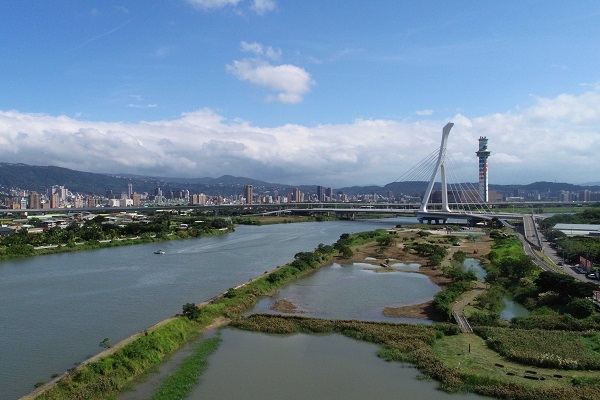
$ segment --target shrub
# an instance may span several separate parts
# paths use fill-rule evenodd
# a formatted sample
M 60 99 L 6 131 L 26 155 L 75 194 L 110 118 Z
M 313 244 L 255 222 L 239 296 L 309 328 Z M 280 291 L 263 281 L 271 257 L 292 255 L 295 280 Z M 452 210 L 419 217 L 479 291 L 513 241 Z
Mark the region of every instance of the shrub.
M 581 298 L 575 298 L 568 303 L 565 308 L 565 311 L 570 314 L 579 319 L 586 318 L 593 314 L 595 310 L 595 307 L 593 303 L 587 299 Z
M 191 303 L 187 303 L 182 306 L 183 314 L 185 316 L 191 320 L 198 320 L 201 315 L 202 310 L 195 305 L 197 304 Z

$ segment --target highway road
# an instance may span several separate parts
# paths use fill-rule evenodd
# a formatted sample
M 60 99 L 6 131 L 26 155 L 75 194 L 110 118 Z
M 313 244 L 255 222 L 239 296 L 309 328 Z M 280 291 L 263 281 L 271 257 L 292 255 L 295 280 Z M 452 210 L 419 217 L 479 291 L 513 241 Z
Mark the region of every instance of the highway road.
M 549 242 L 539 233 L 538 228 L 533 215 L 527 215 L 523 217 L 524 225 L 524 232 L 519 234 L 525 253 L 542 269 L 546 271 L 562 272 L 572 276 L 577 279 L 584 282 L 590 282 L 599 285 L 600 281 L 588 279 L 585 274 L 577 272 L 575 266 L 567 265 L 561 265 L 563 262 L 562 256 L 558 255 L 556 250 L 551 247 Z M 532 243 L 537 246 L 544 255 L 550 260 L 552 264 L 548 263 L 537 254 L 531 244 Z

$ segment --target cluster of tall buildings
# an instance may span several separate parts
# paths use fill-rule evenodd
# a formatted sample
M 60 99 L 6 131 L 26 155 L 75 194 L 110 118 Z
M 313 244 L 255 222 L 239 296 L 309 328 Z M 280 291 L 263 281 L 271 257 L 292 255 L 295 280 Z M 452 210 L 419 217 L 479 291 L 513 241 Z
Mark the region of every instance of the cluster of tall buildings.
M 212 205 L 235 204 L 272 204 L 309 202 L 344 201 L 349 201 L 348 196 L 341 194 L 334 196 L 333 188 L 316 187 L 316 193 L 306 194 L 297 188 L 287 194 L 281 195 L 276 191 L 269 193 L 254 193 L 254 187 L 250 185 L 245 185 L 242 194 L 230 196 L 209 196 L 203 193 L 191 193 L 186 189 L 164 192 L 159 186 L 151 193 L 136 193 L 133 189 L 132 184 L 128 184 L 127 191 L 117 194 L 109 189 L 103 196 L 74 193 L 64 186 L 59 185 L 51 186 L 43 193 L 24 190 L 10 190 L 10 197 L 0 202 L 0 207 L 14 209 L 48 209 L 71 208 L 120 207 L 131 207 L 173 205 Z
M 287 194 L 281 195 L 276 191 L 272 193 L 259 194 L 255 194 L 253 185 L 244 185 L 243 198 L 240 199 L 242 204 L 279 204 L 292 203 L 315 202 L 347 202 L 351 199 L 346 195 L 342 193 L 334 194 L 334 190 L 331 188 L 326 188 L 322 186 L 316 186 L 316 193 L 308 194 L 303 192 L 298 188 L 294 188 L 292 192 Z
M 147 193 L 141 194 L 133 192 L 131 183 L 126 191 L 117 196 L 110 189 L 105 196 L 72 193 L 67 187 L 60 185 L 55 185 L 50 187 L 43 193 L 39 193 L 35 191 L 19 190 L 10 190 L 10 198 L 4 199 L 3 203 L 4 208 L 17 209 L 47 209 L 70 208 L 89 208 L 103 206 L 121 207 L 132 206 L 139 207 L 148 197 Z

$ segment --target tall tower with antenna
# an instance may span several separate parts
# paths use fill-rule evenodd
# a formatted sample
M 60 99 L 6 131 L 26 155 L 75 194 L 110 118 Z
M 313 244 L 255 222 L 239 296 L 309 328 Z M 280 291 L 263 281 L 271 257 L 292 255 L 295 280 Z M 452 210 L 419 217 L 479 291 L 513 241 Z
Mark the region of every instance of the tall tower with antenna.
M 476 153 L 479 160 L 479 192 L 481 200 L 486 203 L 489 201 L 488 184 L 488 158 L 491 153 L 487 147 L 488 143 L 488 139 L 483 136 L 479 138 L 479 149 Z

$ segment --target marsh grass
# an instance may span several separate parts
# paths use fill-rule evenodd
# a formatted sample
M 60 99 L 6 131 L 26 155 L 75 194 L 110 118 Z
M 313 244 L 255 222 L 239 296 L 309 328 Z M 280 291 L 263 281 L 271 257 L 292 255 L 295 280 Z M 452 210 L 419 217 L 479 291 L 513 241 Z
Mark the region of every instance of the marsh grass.
M 600 370 L 600 333 L 596 332 L 582 333 L 578 332 L 558 331 L 534 329 L 529 330 L 487 327 L 480 327 L 475 331 L 486 340 L 486 345 L 508 359 L 528 365 L 569 370 Z
M 178 349 L 185 343 L 197 335 L 204 323 L 193 321 L 186 318 L 179 317 L 160 326 L 126 345 L 109 355 L 75 370 L 48 390 L 36 397 L 40 399 L 103 399 L 112 398 L 122 390 L 126 389 L 130 381 L 163 362 L 164 358 Z
M 175 372 L 165 379 L 157 391 L 152 398 L 152 400 L 176 400 L 185 398 L 198 382 L 201 375 L 208 365 L 208 357 L 216 351 L 221 340 L 219 337 L 215 337 L 203 341 L 197 345 L 192 355 L 186 358 Z

